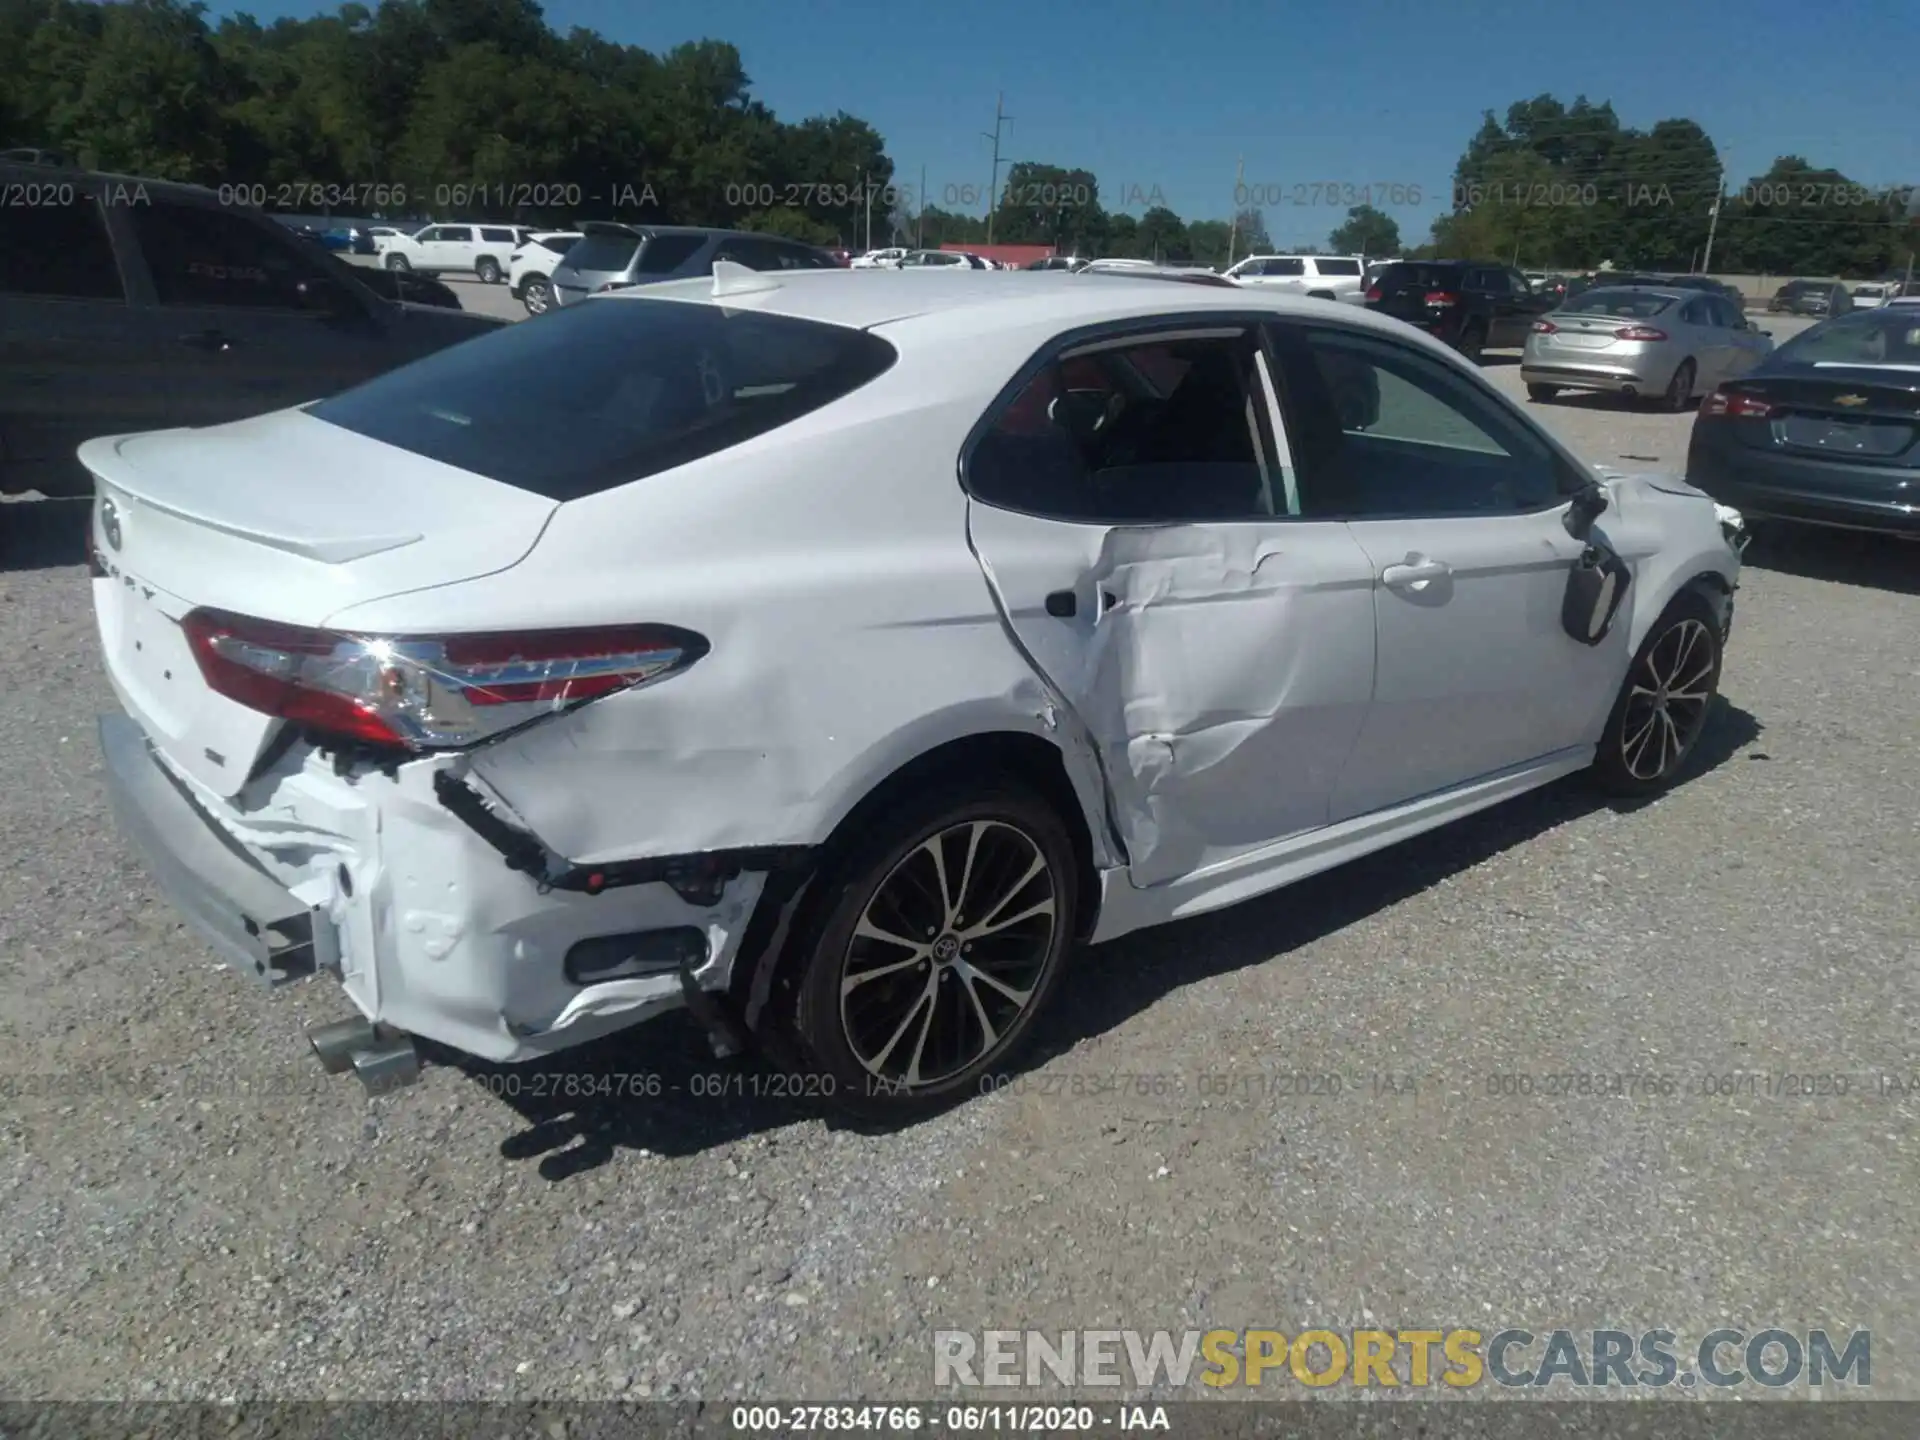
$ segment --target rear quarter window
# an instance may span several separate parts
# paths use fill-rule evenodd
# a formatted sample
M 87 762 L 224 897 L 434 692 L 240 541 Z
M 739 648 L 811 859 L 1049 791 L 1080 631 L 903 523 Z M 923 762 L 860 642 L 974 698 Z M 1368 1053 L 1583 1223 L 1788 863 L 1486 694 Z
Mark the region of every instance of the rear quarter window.
M 897 354 L 887 342 L 864 331 L 701 303 L 625 298 L 594 300 L 454 346 L 310 407 L 315 418 L 421 456 L 562 502 L 602 492 L 724 450 L 796 420 L 868 383 L 892 366 Z
M 570 265 L 582 271 L 603 272 L 625 272 L 642 245 L 639 235 L 614 234 L 588 234 L 573 245 L 566 257 Z
M 694 256 L 708 242 L 704 234 L 676 234 L 655 235 L 647 241 L 641 251 L 638 267 L 639 273 L 654 275 L 670 274 Z
M 1359 261 L 1336 259 L 1317 259 L 1314 263 L 1319 274 L 1323 276 L 1358 276 L 1362 273 Z

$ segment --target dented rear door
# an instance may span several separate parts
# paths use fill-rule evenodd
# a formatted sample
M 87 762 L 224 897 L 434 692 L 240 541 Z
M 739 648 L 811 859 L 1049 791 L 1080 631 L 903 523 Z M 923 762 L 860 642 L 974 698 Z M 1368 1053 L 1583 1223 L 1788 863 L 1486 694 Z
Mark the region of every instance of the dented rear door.
M 1331 794 L 1360 731 L 1372 693 L 1375 645 L 1369 561 L 1342 523 L 1283 522 L 1113 527 L 1057 521 L 974 503 L 970 516 L 973 541 L 1008 623 L 1029 657 L 1078 715 L 1096 741 L 1135 885 L 1157 885 L 1326 824 Z
M 1027 380 L 992 416 L 966 457 L 970 537 L 1011 637 L 1075 715 L 1100 756 L 1114 818 L 1136 886 L 1159 885 L 1326 825 L 1335 786 L 1362 729 L 1374 683 L 1373 567 L 1345 524 L 1303 520 L 1286 437 L 1277 428 L 1271 375 L 1253 332 L 1213 313 L 1203 323 L 1087 340 L 1036 361 Z

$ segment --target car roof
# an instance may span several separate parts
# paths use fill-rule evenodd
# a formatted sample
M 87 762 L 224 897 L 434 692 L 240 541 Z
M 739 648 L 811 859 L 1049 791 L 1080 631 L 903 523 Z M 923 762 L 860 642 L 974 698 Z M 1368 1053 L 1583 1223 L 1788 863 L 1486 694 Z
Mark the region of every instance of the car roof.
M 1605 290 L 1631 290 L 1672 300 L 1689 300 L 1697 298 L 1701 292 L 1688 287 L 1677 286 L 1670 283 L 1655 284 L 1637 283 L 1611 283 L 1603 282 L 1591 287 L 1580 295 L 1582 300 Z
M 888 339 L 911 345 L 998 334 L 1028 339 L 1034 330 L 1056 333 L 1105 323 L 1208 312 L 1260 312 L 1338 323 L 1409 339 L 1408 326 L 1357 307 L 1339 307 L 1337 316 L 1324 300 L 1235 286 L 1168 283 L 1164 277 L 1112 273 L 1100 284 L 1088 284 L 1078 273 L 1055 271 L 1013 271 L 987 285 L 971 273 L 910 275 L 886 270 L 858 273 L 835 271 L 779 271 L 775 285 L 715 297 L 711 278 L 665 282 L 594 298 L 594 303 L 642 303 L 659 299 L 713 304 L 862 329 L 885 329 Z

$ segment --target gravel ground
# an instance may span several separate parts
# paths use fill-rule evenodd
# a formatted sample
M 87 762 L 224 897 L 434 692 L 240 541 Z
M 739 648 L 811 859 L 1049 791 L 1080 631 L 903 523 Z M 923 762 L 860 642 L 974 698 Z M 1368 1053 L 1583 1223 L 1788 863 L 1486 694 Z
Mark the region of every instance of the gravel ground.
M 301 1025 L 343 1013 L 324 982 L 268 997 L 219 968 L 176 920 L 112 832 L 90 726 L 113 702 L 95 658 L 76 505 L 7 506 L 14 555 L 0 579 L 0 1070 L 0 1375 L 10 1398 L 926 1396 L 936 1328 L 1501 1325 L 1874 1330 L 1876 1395 L 1920 1396 L 1916 1105 L 1877 1077 L 1914 1078 L 1920 785 L 1913 762 L 1920 677 L 1920 548 L 1809 534 L 1750 555 L 1719 716 L 1695 776 L 1657 804 L 1616 810 L 1567 783 L 1263 900 L 1083 953 L 1024 1084 L 900 1133 L 866 1133 L 750 1092 L 763 1071 L 714 1065 L 684 1021 L 664 1020 L 578 1064 L 662 1078 L 662 1098 L 574 1106 L 442 1066 L 412 1090 L 370 1104 L 350 1081 L 323 1079 L 298 1039 Z M 1491 1078 L 1573 1072 L 1845 1074 L 1845 1097 L 1490 1098 Z M 1538 412 L 1594 460 L 1679 462 L 1690 420 L 1574 400 Z M 1339 1075 L 1341 1095 L 1293 1098 L 1267 1076 Z M 1095 1088 L 1114 1074 L 1163 1077 L 1140 1096 Z M 741 1094 L 696 1096 L 719 1075 Z

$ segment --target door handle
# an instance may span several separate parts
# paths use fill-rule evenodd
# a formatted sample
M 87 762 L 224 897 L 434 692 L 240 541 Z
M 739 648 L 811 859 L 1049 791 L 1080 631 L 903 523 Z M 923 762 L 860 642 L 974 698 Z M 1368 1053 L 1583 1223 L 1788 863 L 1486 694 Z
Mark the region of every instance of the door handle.
M 180 336 L 180 343 L 190 347 L 218 353 L 231 349 L 232 341 L 222 332 L 210 329 Z
M 1442 561 L 1427 559 L 1410 560 L 1405 563 L 1388 565 L 1381 572 L 1380 578 L 1386 586 L 1402 589 L 1416 589 L 1450 574 L 1450 567 Z

